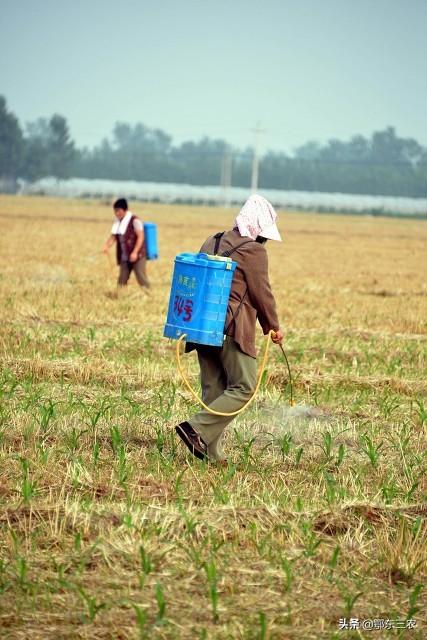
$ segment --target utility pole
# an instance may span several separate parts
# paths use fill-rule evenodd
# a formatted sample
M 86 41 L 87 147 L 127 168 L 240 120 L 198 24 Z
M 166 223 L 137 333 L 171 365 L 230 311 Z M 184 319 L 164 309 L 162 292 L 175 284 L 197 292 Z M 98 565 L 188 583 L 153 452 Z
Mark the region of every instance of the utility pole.
M 226 145 L 222 159 L 221 168 L 221 183 L 223 199 L 223 207 L 230 207 L 230 190 L 232 178 L 232 155 L 231 150 L 229 145 Z
M 261 134 L 265 133 L 265 129 L 262 129 L 259 122 L 258 122 L 255 129 L 251 130 L 255 135 L 255 140 L 253 156 L 252 168 L 251 189 L 251 193 L 256 193 L 258 186 L 259 160 L 260 142 L 260 138 Z

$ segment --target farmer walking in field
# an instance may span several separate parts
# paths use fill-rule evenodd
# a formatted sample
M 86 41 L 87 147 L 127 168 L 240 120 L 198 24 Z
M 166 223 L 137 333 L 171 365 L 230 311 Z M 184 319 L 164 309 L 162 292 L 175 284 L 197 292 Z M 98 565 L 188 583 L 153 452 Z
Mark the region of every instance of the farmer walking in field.
M 238 264 L 233 277 L 224 331 L 225 335 L 223 346 L 219 347 L 187 343 L 186 352 L 196 349 L 200 368 L 203 402 L 216 412 L 231 413 L 241 408 L 253 394 L 256 384 L 257 369 L 255 343 L 256 320 L 258 319 L 265 335 L 273 329 L 272 341 L 280 344 L 283 338 L 269 281 L 267 252 L 265 246 L 267 239 L 282 241 L 276 223 L 277 215 L 272 205 L 262 196 L 252 195 L 243 206 L 231 230 L 208 237 L 199 251 L 209 254 L 228 255 Z M 215 415 L 204 409 L 176 427 L 177 434 L 196 457 L 226 464 L 226 460 L 221 444 L 225 428 L 234 417 Z
M 119 269 L 118 286 L 125 286 L 129 279 L 131 272 L 134 271 L 137 281 L 141 287 L 149 288 L 150 284 L 146 272 L 146 252 L 144 238 L 143 222 L 128 209 L 128 205 L 126 199 L 120 198 L 113 205 L 114 212 L 117 219 L 112 225 L 111 234 L 103 246 L 103 250 L 107 255 L 111 246 L 116 243 L 116 258 Z

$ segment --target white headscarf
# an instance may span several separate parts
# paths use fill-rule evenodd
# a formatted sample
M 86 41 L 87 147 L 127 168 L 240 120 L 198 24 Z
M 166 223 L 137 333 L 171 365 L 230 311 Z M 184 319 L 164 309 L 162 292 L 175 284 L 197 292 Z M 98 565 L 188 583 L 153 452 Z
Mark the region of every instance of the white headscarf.
M 275 222 L 277 218 L 277 214 L 270 202 L 263 197 L 257 194 L 252 194 L 243 206 L 235 221 L 235 225 L 238 229 L 241 236 L 246 236 L 250 237 L 254 240 L 259 236 L 274 240 L 281 241 L 281 237 Z

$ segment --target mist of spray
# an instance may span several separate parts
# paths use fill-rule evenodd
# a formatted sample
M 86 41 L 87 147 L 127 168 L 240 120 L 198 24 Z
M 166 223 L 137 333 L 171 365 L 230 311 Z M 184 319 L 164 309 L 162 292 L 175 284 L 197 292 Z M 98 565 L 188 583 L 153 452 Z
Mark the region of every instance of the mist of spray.
M 234 430 L 239 435 L 246 438 L 255 437 L 258 443 L 262 444 L 274 440 L 279 440 L 288 434 L 292 436 L 293 440 L 306 439 L 309 434 L 314 434 L 324 429 L 325 423 L 333 419 L 330 413 L 324 408 L 302 404 L 297 404 L 293 406 L 271 403 L 257 409 L 255 414 L 244 421 L 236 423 Z

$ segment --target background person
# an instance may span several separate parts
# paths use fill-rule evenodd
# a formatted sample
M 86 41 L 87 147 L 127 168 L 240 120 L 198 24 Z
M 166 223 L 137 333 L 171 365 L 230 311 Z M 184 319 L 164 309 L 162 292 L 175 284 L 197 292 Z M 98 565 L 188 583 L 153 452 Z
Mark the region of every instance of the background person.
M 146 252 L 144 238 L 143 224 L 140 219 L 129 211 L 126 199 L 120 198 L 113 205 L 114 212 L 117 219 L 112 225 L 111 234 L 103 246 L 103 252 L 108 253 L 109 248 L 116 242 L 116 257 L 117 263 L 120 267 L 118 281 L 118 286 L 125 286 L 129 280 L 130 274 L 133 270 L 138 283 L 142 287 L 150 288 L 150 284 L 146 272 Z
M 201 247 L 201 252 L 220 255 L 227 252 L 238 264 L 233 277 L 225 325 L 225 339 L 222 347 L 216 347 L 187 343 L 186 351 L 197 349 L 201 378 L 203 401 L 213 410 L 226 413 L 234 412 L 242 407 L 252 395 L 256 385 L 257 371 L 255 341 L 256 321 L 257 317 L 265 334 L 274 329 L 273 342 L 280 343 L 283 337 L 276 311 L 276 306 L 269 282 L 267 253 L 264 245 L 267 239 L 282 241 L 275 222 L 277 215 L 272 205 L 262 196 L 252 195 L 245 204 L 236 218 L 234 228 L 221 234 L 209 237 Z M 204 409 L 176 427 L 176 432 L 193 454 L 199 458 L 226 463 L 221 443 L 225 427 L 233 420 L 232 416 L 217 416 Z

